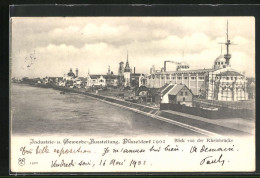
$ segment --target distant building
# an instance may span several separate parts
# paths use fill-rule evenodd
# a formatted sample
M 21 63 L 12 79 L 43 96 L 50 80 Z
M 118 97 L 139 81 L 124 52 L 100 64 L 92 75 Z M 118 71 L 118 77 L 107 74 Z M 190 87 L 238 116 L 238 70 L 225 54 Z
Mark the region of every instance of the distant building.
M 76 80 L 78 79 L 78 69 L 76 69 L 76 75 L 72 70 L 72 68 L 70 68 L 70 71 L 66 74 L 64 74 L 63 81 L 60 81 L 59 84 L 60 86 L 64 86 L 64 85 L 68 87 L 74 87 L 75 81 Z
M 87 84 L 88 78 L 86 77 L 78 77 L 81 82 L 81 88 L 83 88 L 87 86 Z
M 89 87 L 96 87 L 94 86 L 105 87 L 107 85 L 106 82 L 105 75 L 88 75 L 87 78 L 86 86 Z
M 124 62 L 121 61 L 119 64 L 118 74 L 119 76 L 123 76 L 124 74 Z
M 63 77 L 48 77 L 46 78 L 48 81 L 48 83 L 58 84 L 60 81 L 63 81 Z
M 138 87 L 145 86 L 146 84 L 146 78 L 144 74 L 138 73 L 132 73 L 131 75 L 130 73 L 131 82 L 131 86 L 134 87 Z
M 111 75 L 105 75 L 104 77 L 106 80 L 107 87 L 108 86 L 114 87 L 118 86 L 119 82 L 119 76 L 118 75 L 114 75 L 110 74 Z
M 76 76 L 73 72 L 71 67 L 70 70 L 65 76 L 64 74 L 64 79 L 67 81 L 72 80 L 76 78 Z
M 82 87 L 82 83 L 81 78 L 80 80 L 78 73 L 79 75 L 79 71 L 77 67 L 74 74 L 73 70 L 72 72 L 72 68 L 71 67 L 69 71 L 66 75 L 65 73 L 62 79 L 60 78 L 57 83 L 60 86 L 65 86 L 73 88 L 73 87 L 76 88 L 80 88 Z
M 81 79 L 77 78 L 76 77 L 73 81 L 73 87 L 80 88 L 82 88 L 82 83 Z
M 120 86 L 124 86 L 124 62 L 121 61 L 119 64 L 118 73 L 118 85 Z
M 253 78 L 248 78 L 247 88 L 248 94 L 248 98 L 251 99 L 255 99 L 255 79 Z
M 139 78 L 140 80 L 140 76 L 143 74 L 137 73 L 132 73 L 134 74 L 130 74 L 131 86 L 133 87 L 137 87 L 141 86 L 139 85 L 140 83 Z
M 140 98 L 142 98 L 142 101 L 149 102 L 154 102 L 158 104 L 160 103 L 160 102 L 160 97 L 157 98 L 158 99 L 159 99 L 158 101 L 155 100 L 157 95 L 157 93 L 158 89 L 152 88 L 148 88 L 143 85 L 141 86 L 135 91 L 135 95 L 139 97 Z

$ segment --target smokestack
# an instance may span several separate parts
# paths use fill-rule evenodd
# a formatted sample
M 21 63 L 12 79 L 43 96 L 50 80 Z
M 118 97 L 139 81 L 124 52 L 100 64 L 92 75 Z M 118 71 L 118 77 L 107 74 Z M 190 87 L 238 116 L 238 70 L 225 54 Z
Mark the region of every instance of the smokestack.
M 76 68 L 76 77 L 78 77 L 78 68 Z
M 134 75 L 135 73 L 135 66 L 134 68 Z

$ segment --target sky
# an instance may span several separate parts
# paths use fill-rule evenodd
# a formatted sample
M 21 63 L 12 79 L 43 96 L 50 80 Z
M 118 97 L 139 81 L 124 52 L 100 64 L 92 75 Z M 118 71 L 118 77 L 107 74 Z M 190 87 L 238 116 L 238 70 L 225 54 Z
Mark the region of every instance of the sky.
M 229 23 L 229 39 L 237 45 L 230 46 L 230 52 L 232 56 L 230 61 L 231 67 L 241 72 L 245 72 L 247 77 L 251 77 L 255 76 L 255 21 L 254 17 L 13 17 L 11 20 L 11 29 L 10 33 L 11 43 L 11 58 L 10 60 L 12 77 L 20 78 L 25 76 L 30 78 L 47 76 L 54 77 L 62 76 L 72 68 L 74 72 L 78 67 L 80 77 L 85 77 L 88 73 L 93 74 L 106 74 L 109 65 L 111 70 L 117 75 L 120 61 L 126 62 L 127 52 L 130 66 L 132 68 L 136 67 L 136 72 L 148 74 L 152 65 L 158 70 L 163 67 L 163 61 L 170 60 L 178 62 L 185 61 L 190 65 L 190 69 L 197 69 L 212 68 L 215 60 L 221 53 L 221 43 L 226 42 L 226 33 L 227 19 Z M 175 70 L 176 66 L 173 64 L 168 64 L 168 70 Z M 226 48 L 223 44 L 222 49 L 222 54 L 226 53 Z

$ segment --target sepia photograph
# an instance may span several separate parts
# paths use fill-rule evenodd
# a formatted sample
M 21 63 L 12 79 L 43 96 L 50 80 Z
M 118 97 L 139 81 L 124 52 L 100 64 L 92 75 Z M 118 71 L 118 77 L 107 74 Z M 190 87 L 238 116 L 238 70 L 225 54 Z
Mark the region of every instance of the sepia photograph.
M 254 17 L 170 17 L 10 17 L 10 135 L 11 151 L 10 156 L 12 172 L 116 172 L 154 171 L 159 172 L 171 171 L 175 172 L 206 171 L 255 171 L 255 21 Z

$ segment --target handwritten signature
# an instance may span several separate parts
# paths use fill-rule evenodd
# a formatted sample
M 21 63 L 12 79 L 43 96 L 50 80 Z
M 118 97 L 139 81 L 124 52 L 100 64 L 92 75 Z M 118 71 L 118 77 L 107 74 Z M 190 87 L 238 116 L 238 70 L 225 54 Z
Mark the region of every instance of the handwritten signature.
M 220 163 L 222 167 L 224 165 L 225 161 L 222 157 L 223 157 L 222 153 L 218 158 L 214 158 L 213 156 L 208 156 L 205 158 L 201 160 L 200 165 L 201 165 L 210 164 L 208 165 L 213 164 Z

